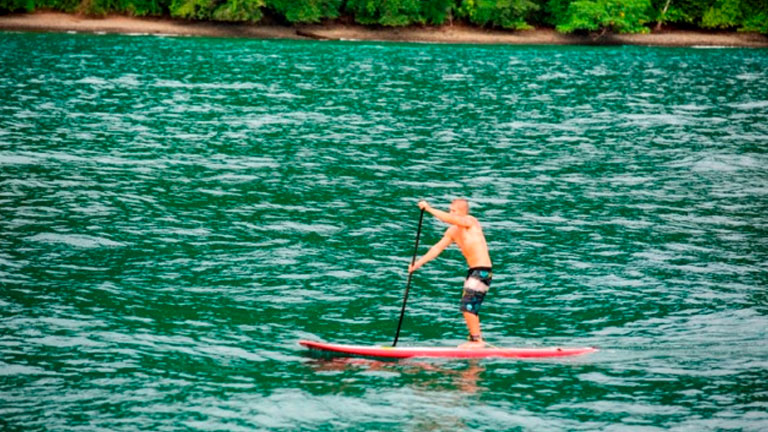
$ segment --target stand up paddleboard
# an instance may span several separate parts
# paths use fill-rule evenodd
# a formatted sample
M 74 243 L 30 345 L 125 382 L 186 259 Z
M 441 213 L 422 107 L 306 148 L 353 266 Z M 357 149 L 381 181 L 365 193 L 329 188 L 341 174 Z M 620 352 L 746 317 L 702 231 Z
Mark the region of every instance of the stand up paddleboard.
M 598 350 L 592 347 L 575 347 L 570 348 L 562 347 L 530 348 L 492 348 L 466 349 L 454 347 L 404 347 L 370 346 L 335 344 L 301 340 L 299 344 L 313 350 L 341 355 L 387 358 L 433 357 L 452 358 L 481 358 L 496 357 L 519 358 L 542 358 L 572 356 L 588 354 Z

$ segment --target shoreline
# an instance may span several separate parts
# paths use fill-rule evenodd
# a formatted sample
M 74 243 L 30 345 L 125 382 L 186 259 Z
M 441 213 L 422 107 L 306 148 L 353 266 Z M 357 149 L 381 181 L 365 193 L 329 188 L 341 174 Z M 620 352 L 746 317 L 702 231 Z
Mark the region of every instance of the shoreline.
M 30 32 L 70 32 L 104 34 L 135 34 L 269 39 L 318 40 L 340 40 L 468 44 L 551 45 L 630 45 L 676 47 L 692 47 L 696 46 L 725 47 L 768 48 L 768 36 L 752 33 L 691 31 L 685 30 L 662 31 L 648 34 L 612 34 L 596 39 L 592 36 L 563 34 L 547 28 L 517 31 L 490 30 L 456 24 L 451 26 L 433 27 L 375 28 L 358 25 L 339 24 L 272 25 L 190 21 L 168 18 L 144 17 L 140 18 L 120 15 L 109 15 L 103 18 L 95 18 L 57 12 L 42 11 L 33 13 L 0 15 L 0 30 Z

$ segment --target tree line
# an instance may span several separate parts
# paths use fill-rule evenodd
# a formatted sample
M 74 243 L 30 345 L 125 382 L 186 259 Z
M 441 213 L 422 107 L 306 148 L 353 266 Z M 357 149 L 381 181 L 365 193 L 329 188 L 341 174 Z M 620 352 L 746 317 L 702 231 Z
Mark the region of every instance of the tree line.
M 665 27 L 752 31 L 768 34 L 768 0 L 0 0 L 0 13 L 46 9 L 100 16 L 113 13 L 137 16 L 167 16 L 186 19 L 257 23 L 265 19 L 286 23 L 313 23 L 341 19 L 365 25 L 393 27 L 415 25 L 429 25 L 438 26 L 460 22 L 482 27 L 521 30 L 539 26 L 553 27 L 562 33 L 589 32 L 644 33 Z

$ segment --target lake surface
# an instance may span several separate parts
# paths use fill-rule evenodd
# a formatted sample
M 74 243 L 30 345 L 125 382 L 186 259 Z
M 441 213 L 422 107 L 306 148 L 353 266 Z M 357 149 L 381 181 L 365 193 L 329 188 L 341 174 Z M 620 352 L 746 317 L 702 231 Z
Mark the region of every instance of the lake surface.
M 405 430 L 558 430 L 767 430 L 768 418 L 768 50 L 625 47 L 470 46 L 0 33 L 0 425 L 3 430 Z M 413 360 L 389 362 L 317 357 L 297 345 L 299 338 L 361 344 L 391 344 L 396 329 L 422 198 L 445 210 L 453 197 L 466 197 L 485 230 L 494 263 L 494 281 L 480 314 L 486 339 L 497 346 L 599 346 L 599 353 L 557 360 Z M 455 246 L 415 273 L 399 345 L 459 345 L 467 335 L 458 307 L 466 264 Z M 439 240 L 446 225 L 425 217 L 420 253 Z

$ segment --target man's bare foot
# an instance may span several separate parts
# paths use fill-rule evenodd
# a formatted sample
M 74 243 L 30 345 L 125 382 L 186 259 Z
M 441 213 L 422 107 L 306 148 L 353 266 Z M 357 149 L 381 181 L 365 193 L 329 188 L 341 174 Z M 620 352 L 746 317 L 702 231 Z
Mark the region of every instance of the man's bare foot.
M 470 341 L 459 345 L 458 348 L 463 349 L 481 349 L 486 347 L 486 343 L 481 339 L 482 340 L 474 341 Z

